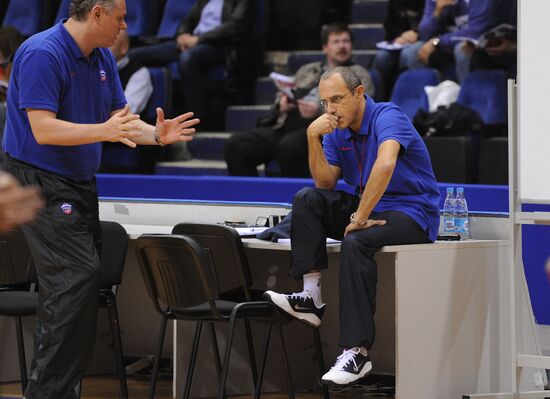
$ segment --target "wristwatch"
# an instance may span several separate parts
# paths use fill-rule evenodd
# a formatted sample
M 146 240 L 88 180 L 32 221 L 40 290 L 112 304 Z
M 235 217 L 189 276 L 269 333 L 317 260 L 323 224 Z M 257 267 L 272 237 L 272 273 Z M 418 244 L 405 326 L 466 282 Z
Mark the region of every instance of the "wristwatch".
M 356 213 L 354 211 L 350 216 L 350 223 L 352 224 L 356 224 L 360 226 L 364 226 L 368 223 L 368 219 L 364 220 L 355 220 Z
M 440 42 L 440 38 L 436 37 L 437 38 L 432 39 L 431 43 L 435 49 L 439 44 Z

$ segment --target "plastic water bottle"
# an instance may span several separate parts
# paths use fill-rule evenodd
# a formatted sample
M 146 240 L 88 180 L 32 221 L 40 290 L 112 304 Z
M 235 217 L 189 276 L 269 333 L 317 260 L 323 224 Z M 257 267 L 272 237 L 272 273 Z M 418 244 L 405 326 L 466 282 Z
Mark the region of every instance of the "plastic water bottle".
M 464 188 L 457 188 L 457 193 L 455 203 L 455 224 L 456 232 L 459 233 L 462 239 L 468 239 L 470 236 L 468 211 L 467 202 L 464 195 Z
M 443 229 L 445 233 L 452 233 L 456 232 L 455 225 L 455 205 L 454 188 L 448 186 L 447 191 L 447 195 L 444 202 L 443 219 L 444 227 Z

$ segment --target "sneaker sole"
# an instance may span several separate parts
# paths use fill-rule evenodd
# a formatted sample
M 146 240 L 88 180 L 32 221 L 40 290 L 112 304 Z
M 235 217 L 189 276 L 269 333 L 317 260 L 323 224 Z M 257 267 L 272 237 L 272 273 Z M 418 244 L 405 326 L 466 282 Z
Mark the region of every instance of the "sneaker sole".
M 268 297 L 271 302 L 291 316 L 309 325 L 309 326 L 317 328 L 321 323 L 321 319 L 314 314 L 310 313 L 305 313 L 295 312 L 284 297 L 283 295 L 276 293 L 272 291 L 267 291 L 263 294 Z
M 364 378 L 366 376 L 371 373 L 372 369 L 372 362 L 369 361 L 365 366 L 362 372 L 360 373 L 356 379 L 350 382 L 342 384 L 335 382 L 331 380 L 327 380 L 321 379 L 321 384 L 329 386 L 345 388 L 345 387 L 352 386 L 358 383 L 360 379 Z

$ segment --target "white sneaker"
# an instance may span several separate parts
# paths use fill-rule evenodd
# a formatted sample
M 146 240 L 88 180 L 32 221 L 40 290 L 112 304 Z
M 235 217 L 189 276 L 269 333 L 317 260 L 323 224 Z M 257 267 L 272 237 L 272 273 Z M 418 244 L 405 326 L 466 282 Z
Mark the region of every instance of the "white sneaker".
M 372 363 L 368 354 L 366 356 L 361 354 L 360 348 L 356 347 L 348 350 L 344 350 L 342 354 L 337 359 L 334 365 L 327 373 L 322 376 L 321 381 L 323 384 L 332 385 L 349 385 L 354 383 L 368 374 L 372 369 Z
M 263 296 L 278 307 L 290 315 L 314 327 L 318 327 L 321 323 L 325 308 L 325 304 L 317 306 L 308 290 L 298 293 L 282 294 L 271 291 L 266 291 Z

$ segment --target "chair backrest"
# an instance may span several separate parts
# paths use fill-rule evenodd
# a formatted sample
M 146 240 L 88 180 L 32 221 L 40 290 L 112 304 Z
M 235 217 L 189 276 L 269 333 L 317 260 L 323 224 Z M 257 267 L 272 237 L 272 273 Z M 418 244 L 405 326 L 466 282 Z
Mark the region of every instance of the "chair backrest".
M 218 285 L 218 290 L 223 293 L 238 290 L 244 290 L 245 300 L 251 300 L 249 290 L 253 283 L 252 276 L 245 250 L 240 237 L 235 229 L 224 225 L 216 224 L 206 224 L 180 223 L 173 227 L 172 234 L 183 235 L 193 238 L 200 246 L 208 251 L 213 261 Z
M 71 0 L 61 0 L 61 2 L 59 6 L 55 21 L 56 23 L 60 21 L 61 19 L 68 18 L 69 14 L 69 8 Z
M 171 114 L 172 94 L 172 84 L 171 75 L 169 69 L 164 67 L 150 67 L 148 69 L 151 76 L 153 87 L 153 91 L 149 100 L 142 114 L 145 120 L 154 124 L 156 120 L 156 108 L 161 107 L 164 111 L 166 118 Z
M 154 24 L 157 19 L 156 4 L 159 0 L 131 0 L 126 2 L 127 8 L 127 13 L 125 19 L 128 26 L 127 32 L 130 37 L 135 37 L 152 34 L 154 29 Z
M 407 115 L 412 120 L 418 109 L 423 109 L 428 112 L 428 102 L 424 87 L 429 85 L 434 86 L 439 83 L 439 78 L 437 70 L 429 68 L 420 68 L 408 70 L 400 74 L 394 86 L 391 97 L 391 101 L 400 107 Z
M 120 284 L 122 279 L 122 273 L 124 268 L 129 240 L 127 232 L 119 223 L 107 221 L 101 221 L 102 235 L 102 246 L 100 259 L 101 263 L 99 277 L 99 288 L 109 288 L 114 285 Z
M 183 19 L 187 16 L 195 1 L 196 0 L 167 0 L 165 5 L 164 10 L 157 34 L 158 39 L 163 39 L 174 38 Z
M 142 235 L 136 241 L 136 255 L 149 296 L 152 298 L 157 311 L 165 315 L 170 314 L 170 309 L 196 306 L 208 301 L 212 303 L 217 296 L 217 292 L 214 281 L 210 263 L 207 252 L 201 248 L 199 244 L 189 237 L 173 235 Z
M 26 282 L 27 278 L 27 270 L 32 259 L 28 245 L 23 233 L 20 229 L 16 229 L 0 236 L 0 285 L 13 285 Z
M 40 31 L 44 25 L 44 0 L 11 0 L 8 6 L 2 25 L 7 26 L 12 26 L 19 30 L 24 36 L 30 36 Z
M 465 106 L 478 112 L 482 118 L 485 124 L 503 124 L 507 122 L 507 82 L 506 73 L 501 70 L 478 70 L 468 74 L 462 83 L 457 102 Z

